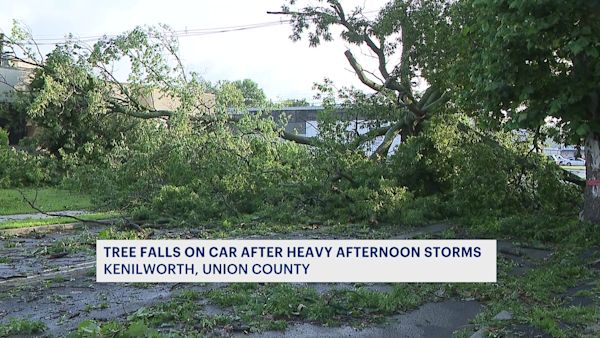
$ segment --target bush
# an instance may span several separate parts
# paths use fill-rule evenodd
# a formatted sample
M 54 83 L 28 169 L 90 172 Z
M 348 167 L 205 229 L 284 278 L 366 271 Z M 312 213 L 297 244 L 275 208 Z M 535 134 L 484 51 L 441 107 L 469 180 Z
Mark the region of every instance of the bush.
M 51 184 L 57 182 L 58 164 L 53 157 L 39 154 L 34 154 L 26 151 L 13 148 L 8 145 L 8 135 L 4 130 L 0 129 L 0 187 L 6 188 L 11 187 L 33 186 Z
M 9 141 L 8 132 L 1 128 L 0 129 L 0 149 L 4 149 L 8 148 L 9 144 Z

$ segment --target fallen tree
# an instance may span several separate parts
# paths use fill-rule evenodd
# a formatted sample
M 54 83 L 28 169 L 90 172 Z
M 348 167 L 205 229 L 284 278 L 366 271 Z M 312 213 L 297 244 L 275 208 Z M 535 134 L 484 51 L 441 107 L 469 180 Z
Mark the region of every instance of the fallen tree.
M 315 138 L 287 132 L 272 119 L 256 115 L 233 116 L 230 111 L 240 102 L 238 93 L 227 92 L 232 86 L 217 88 L 215 105 L 203 101 L 204 92 L 210 89 L 201 79 L 184 71 L 168 30 L 139 29 L 111 38 L 104 38 L 91 47 L 69 40 L 38 61 L 27 61 L 37 66 L 31 89 L 20 94 L 20 101 L 29 116 L 40 122 L 48 133 L 46 141 L 39 144 L 60 158 L 77 187 L 90 190 L 105 202 L 130 210 L 134 215 L 169 214 L 194 222 L 259 213 L 277 219 L 315 213 L 327 218 L 349 220 L 392 221 L 415 224 L 465 213 L 531 209 L 557 210 L 563 198 L 573 193 L 537 155 L 522 163 L 520 159 L 526 156 L 521 143 L 511 149 L 512 135 L 502 134 L 503 142 L 496 141 L 494 131 L 480 130 L 473 119 L 468 119 L 435 81 L 421 91 L 413 82 L 428 73 L 418 54 L 423 42 L 415 24 L 425 8 L 394 2 L 384 8 L 376 20 L 367 20 L 359 8 L 347 14 L 338 1 L 327 1 L 328 7 L 308 7 L 298 10 L 285 9 L 277 14 L 291 16 L 298 37 L 310 26 L 309 38 L 314 46 L 323 38 L 330 38 L 329 27 L 342 27 L 343 37 L 352 44 L 369 48 L 377 61 L 377 74 L 366 69 L 349 49 L 344 55 L 359 79 L 374 93 L 365 93 L 352 89 L 337 91 L 327 82 L 319 86 L 327 108 L 336 107 L 335 95 L 342 95 L 348 116 L 367 125 L 367 131 L 347 130 L 350 118 L 340 121 L 334 116 L 320 116 L 320 134 Z M 123 83 L 110 71 L 113 64 L 125 61 L 132 70 Z M 12 53 L 16 60 L 36 60 L 26 47 L 29 39 L 13 40 L 13 46 L 22 47 L 22 54 Z M 172 107 L 157 107 L 146 100 L 157 91 L 174 102 Z M 403 142 L 396 155 L 390 155 L 391 144 L 399 134 Z M 369 156 L 365 156 L 365 147 L 378 138 L 383 140 Z M 471 210 L 461 198 L 479 206 L 481 210 Z M 503 170 L 492 173 L 484 167 L 494 165 Z M 542 187 L 546 195 L 537 194 Z

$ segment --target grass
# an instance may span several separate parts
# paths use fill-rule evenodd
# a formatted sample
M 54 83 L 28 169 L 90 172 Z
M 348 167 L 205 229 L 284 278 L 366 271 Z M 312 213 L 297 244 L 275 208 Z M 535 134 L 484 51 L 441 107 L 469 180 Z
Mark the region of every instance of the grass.
M 92 207 L 89 197 L 75 192 L 53 188 L 22 188 L 21 191 L 32 201 L 34 200 L 37 192 L 36 206 L 45 211 L 52 211 L 75 210 L 88 209 Z M 28 205 L 23 199 L 18 189 L 0 189 L 0 215 L 20 214 L 37 212 Z
M 587 169 L 586 168 L 585 166 L 566 166 L 562 165 L 564 166 L 560 166 L 561 168 L 566 169 L 583 170 Z
M 45 225 L 64 224 L 73 223 L 77 223 L 77 221 L 71 218 L 65 217 L 51 217 L 53 218 L 39 219 L 32 219 L 9 221 L 0 223 L 0 230 L 7 229 L 24 228 Z M 113 212 L 101 212 L 97 213 L 76 216 L 79 218 L 86 220 L 98 220 L 111 218 L 117 215 Z
M 318 323 L 328 326 L 334 326 L 349 322 L 355 326 L 362 326 L 383 321 L 386 316 L 413 309 L 426 302 L 435 299 L 434 293 L 439 290 L 442 286 L 431 284 L 394 284 L 389 292 L 382 292 L 374 291 L 358 285 L 351 289 L 333 289 L 320 295 L 313 287 L 301 287 L 288 284 L 269 284 L 261 285 L 244 283 L 246 284 L 231 284 L 223 288 L 207 291 L 206 296 L 210 302 L 221 307 L 230 308 L 234 314 L 249 325 L 250 331 L 279 330 L 285 329 L 288 321 L 306 321 Z
M 586 326 L 600 319 L 600 289 L 593 289 L 586 292 L 592 303 L 585 306 L 574 306 L 569 304 L 569 298 L 564 296 L 566 291 L 578 285 L 589 281 L 598 280 L 598 271 L 591 269 L 579 257 L 584 248 L 565 248 L 559 248 L 551 258 L 538 267 L 533 269 L 522 276 L 517 276 L 509 272 L 513 267 L 499 259 L 498 283 L 492 284 L 448 284 L 449 295 L 460 298 L 474 298 L 486 304 L 485 310 L 476 317 L 475 321 L 478 325 L 487 327 L 489 336 L 494 337 L 517 336 L 515 330 L 517 326 L 528 327 L 547 336 L 554 337 L 593 337 L 586 332 Z M 492 318 L 503 309 L 513 313 L 513 319 L 509 321 L 497 321 Z
M 37 334 L 41 333 L 46 330 L 46 326 L 43 322 L 39 321 L 34 321 L 26 319 L 15 318 L 11 318 L 8 322 L 0 325 L 0 337 L 17 336 L 21 336 L 28 335 Z
M 167 335 L 171 337 L 202 337 L 216 328 L 221 328 L 225 330 L 232 330 L 237 319 L 226 315 L 207 315 L 202 312 L 202 305 L 198 302 L 201 294 L 192 290 L 185 290 L 176 295 L 172 299 L 150 307 L 141 307 L 134 313 L 128 316 L 126 323 L 112 321 L 101 323 L 91 320 L 85 320 L 80 323 L 77 329 L 69 334 L 68 338 L 99 337 L 168 337 L 161 334 L 158 330 L 176 332 L 176 335 Z

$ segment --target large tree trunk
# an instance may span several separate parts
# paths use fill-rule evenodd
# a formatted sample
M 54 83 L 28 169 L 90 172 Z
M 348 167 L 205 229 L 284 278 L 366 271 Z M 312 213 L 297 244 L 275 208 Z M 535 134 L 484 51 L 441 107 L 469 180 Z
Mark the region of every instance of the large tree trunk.
M 586 180 L 587 182 L 585 190 L 584 199 L 583 220 L 594 223 L 600 223 L 600 133 L 590 133 L 586 139 L 585 145 L 586 161 Z

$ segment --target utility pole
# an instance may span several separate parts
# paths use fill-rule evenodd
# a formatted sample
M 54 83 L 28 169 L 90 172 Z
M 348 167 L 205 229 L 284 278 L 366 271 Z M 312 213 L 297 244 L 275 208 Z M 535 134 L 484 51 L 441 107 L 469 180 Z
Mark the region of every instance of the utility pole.
M 3 51 L 4 37 L 5 36 L 4 33 L 0 32 L 0 66 L 3 66 L 5 62 Z

